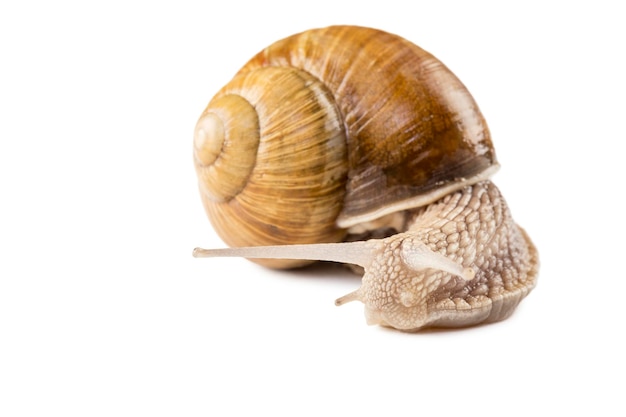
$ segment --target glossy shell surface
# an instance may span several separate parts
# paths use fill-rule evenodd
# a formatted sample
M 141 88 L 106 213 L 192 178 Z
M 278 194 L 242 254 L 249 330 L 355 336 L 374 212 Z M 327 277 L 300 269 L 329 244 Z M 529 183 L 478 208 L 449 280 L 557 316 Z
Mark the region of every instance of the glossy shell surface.
M 489 177 L 498 166 L 487 126 L 476 104 L 461 82 L 438 60 L 417 46 L 395 35 L 373 29 L 350 26 L 335 26 L 303 32 L 278 41 L 254 56 L 212 100 L 197 123 L 194 140 L 194 159 L 203 203 L 214 227 L 228 246 L 247 246 L 342 241 L 348 228 L 400 210 L 426 205 L 456 190 Z

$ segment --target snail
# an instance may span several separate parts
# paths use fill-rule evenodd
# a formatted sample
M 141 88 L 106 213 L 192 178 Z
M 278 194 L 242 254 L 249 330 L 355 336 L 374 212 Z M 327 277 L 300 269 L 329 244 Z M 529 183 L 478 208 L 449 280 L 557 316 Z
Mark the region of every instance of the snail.
M 499 168 L 487 124 L 470 93 L 457 77 L 435 57 L 401 37 L 380 30 L 351 26 L 334 26 L 302 32 L 278 41 L 256 55 L 218 92 L 201 115 L 194 130 L 193 152 L 202 203 L 215 230 L 230 249 L 194 249 L 195 257 L 242 256 L 272 268 L 293 268 L 316 260 L 340 262 L 363 268 L 362 287 L 336 300 L 337 305 L 357 300 L 364 303 L 366 322 L 411 332 L 430 327 L 461 327 L 502 320 L 511 315 L 521 300 L 535 287 L 539 264 L 537 250 L 524 230 L 515 223 L 500 191 L 489 179 Z

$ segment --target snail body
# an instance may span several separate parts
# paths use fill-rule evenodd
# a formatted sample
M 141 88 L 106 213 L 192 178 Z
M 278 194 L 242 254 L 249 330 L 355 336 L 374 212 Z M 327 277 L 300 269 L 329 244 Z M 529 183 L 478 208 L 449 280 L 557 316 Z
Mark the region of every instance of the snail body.
M 443 64 L 427 52 L 397 36 L 369 28 L 336 26 L 304 32 L 277 42 L 253 57 L 211 101 L 195 127 L 194 158 L 202 201 L 215 230 L 232 249 L 195 251 L 196 256 L 243 256 L 275 268 L 295 267 L 313 260 L 328 260 L 360 265 L 365 269 L 362 288 L 337 300 L 338 304 L 358 299 L 366 305 L 367 322 L 411 331 L 427 327 L 455 327 L 500 320 L 508 316 L 535 285 L 538 266 L 537 252 L 525 232 L 515 224 L 499 191 L 488 179 L 499 168 L 486 122 L 466 88 Z

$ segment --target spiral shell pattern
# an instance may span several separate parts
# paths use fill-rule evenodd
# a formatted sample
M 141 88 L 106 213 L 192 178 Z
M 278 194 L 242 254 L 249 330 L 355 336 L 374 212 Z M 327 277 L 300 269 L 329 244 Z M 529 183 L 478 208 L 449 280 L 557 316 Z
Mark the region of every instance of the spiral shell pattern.
M 214 228 L 229 246 L 245 246 L 342 241 L 348 227 L 397 211 L 429 204 L 451 192 L 489 177 L 498 167 L 487 126 L 474 100 L 460 81 L 438 60 L 417 46 L 397 36 L 374 29 L 350 26 L 333 26 L 307 31 L 278 41 L 253 57 L 211 101 L 197 122 L 194 139 L 194 158 L 203 203 Z M 260 262 L 275 267 L 296 266 L 296 262 L 268 261 Z
M 223 239 L 231 246 L 328 242 L 341 240 L 345 232 L 335 226 L 335 221 L 343 206 L 347 170 L 346 157 L 346 142 L 341 118 L 329 92 L 319 81 L 305 72 L 282 68 L 264 68 L 239 75 L 213 99 L 197 123 L 194 140 L 194 157 L 203 203 L 213 225 Z M 268 261 L 261 262 L 274 267 L 297 266 L 301 261 Z

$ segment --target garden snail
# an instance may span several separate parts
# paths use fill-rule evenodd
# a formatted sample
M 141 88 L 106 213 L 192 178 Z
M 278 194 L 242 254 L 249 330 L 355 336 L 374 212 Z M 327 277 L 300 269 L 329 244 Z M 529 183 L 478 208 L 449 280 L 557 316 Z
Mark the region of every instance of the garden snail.
M 415 45 L 395 35 L 364 27 L 336 26 L 300 33 L 276 42 L 252 58 L 212 100 L 201 115 L 194 132 L 194 159 L 202 201 L 210 220 L 220 237 L 232 248 L 210 250 L 195 248 L 194 257 L 243 256 L 274 268 L 296 267 L 317 259 L 359 265 L 365 269 L 361 288 L 337 300 L 336 305 L 355 300 L 364 302 L 367 322 L 409 331 L 430 327 L 459 327 L 505 319 L 535 285 L 538 271 L 538 253 L 526 233 L 516 225 L 500 192 L 488 178 L 499 168 L 486 123 L 468 90 L 439 60 Z

